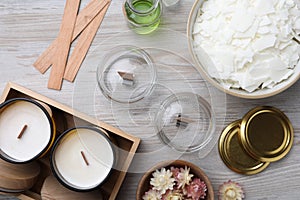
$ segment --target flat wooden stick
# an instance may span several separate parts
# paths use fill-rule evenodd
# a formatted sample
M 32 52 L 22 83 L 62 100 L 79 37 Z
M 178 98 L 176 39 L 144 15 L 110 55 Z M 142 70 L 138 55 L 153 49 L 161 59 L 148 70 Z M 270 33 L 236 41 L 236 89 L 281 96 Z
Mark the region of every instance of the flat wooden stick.
M 88 167 L 89 163 L 83 151 L 81 151 L 81 153 L 82 157 Z
M 107 11 L 110 4 L 110 2 L 106 4 L 106 5 L 101 11 L 92 21 L 80 35 L 78 39 L 78 42 L 73 51 L 68 61 L 66 69 L 64 76 L 64 79 L 69 80 L 67 81 L 73 82 L 86 55 L 99 28 Z
M 78 15 L 76 21 L 72 39 L 73 42 L 78 36 L 86 27 L 98 14 L 104 7 L 108 2 L 107 0 L 92 0 L 86 7 L 82 9 L 82 10 Z M 52 63 L 54 56 L 55 50 L 58 45 L 58 39 L 56 38 L 52 43 L 38 58 L 33 65 L 36 69 L 42 73 L 45 73 L 53 63 Z
M 53 61 L 52 69 L 50 75 L 48 83 L 48 88 L 59 90 L 61 89 L 61 86 L 63 77 L 65 70 L 67 60 L 71 43 L 75 24 L 79 6 L 80 2 L 80 0 L 67 0 L 65 6 L 64 13 L 60 29 L 57 40 L 59 45 L 55 48 L 55 58 Z
M 24 133 L 27 128 L 27 125 L 25 124 L 17 137 L 17 139 L 21 139 Z

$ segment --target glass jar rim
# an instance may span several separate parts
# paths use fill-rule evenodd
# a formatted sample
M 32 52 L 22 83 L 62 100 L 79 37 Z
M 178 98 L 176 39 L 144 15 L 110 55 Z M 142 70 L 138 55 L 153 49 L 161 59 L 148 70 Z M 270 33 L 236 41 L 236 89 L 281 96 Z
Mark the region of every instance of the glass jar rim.
M 135 12 L 135 13 L 142 14 L 147 14 L 155 9 L 159 6 L 160 0 L 152 0 L 153 2 L 153 4 L 149 9 L 141 11 L 142 10 L 137 10 L 133 5 L 133 1 L 135 0 L 126 0 L 125 3 L 127 3 L 131 10 Z

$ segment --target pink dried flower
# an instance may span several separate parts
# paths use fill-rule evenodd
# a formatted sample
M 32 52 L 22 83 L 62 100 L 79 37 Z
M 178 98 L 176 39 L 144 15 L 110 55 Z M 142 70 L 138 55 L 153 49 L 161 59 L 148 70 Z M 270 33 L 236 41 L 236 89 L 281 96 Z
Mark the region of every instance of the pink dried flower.
M 186 186 L 184 192 L 186 193 L 187 197 L 190 197 L 194 200 L 204 199 L 206 195 L 207 187 L 204 181 L 202 181 L 198 178 L 195 178 L 190 184 Z
M 142 198 L 144 199 L 142 200 L 161 200 L 161 195 L 158 191 L 150 189 L 150 190 L 146 192 Z
M 245 197 L 244 192 L 241 186 L 237 183 L 230 180 L 226 182 L 225 182 L 220 186 L 218 194 L 220 200 L 241 200 Z
M 175 167 L 172 166 L 170 169 L 173 174 L 173 176 L 177 182 L 177 178 L 180 171 L 179 168 Z

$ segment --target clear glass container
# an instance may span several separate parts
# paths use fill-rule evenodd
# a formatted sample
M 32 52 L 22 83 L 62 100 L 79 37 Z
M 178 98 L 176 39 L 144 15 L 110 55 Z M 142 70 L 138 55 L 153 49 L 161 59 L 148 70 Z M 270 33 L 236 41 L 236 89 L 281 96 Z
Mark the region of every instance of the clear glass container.
M 126 0 L 123 7 L 123 12 L 128 22 L 129 27 L 133 29 L 136 33 L 141 34 L 147 34 L 152 32 L 158 27 L 160 23 L 160 19 L 162 11 L 162 6 L 160 0 Z
M 211 107 L 207 101 L 198 95 L 193 93 L 187 92 L 184 92 L 170 95 L 162 104 L 157 114 L 156 123 L 158 134 L 161 140 L 168 145 L 178 151 L 183 152 L 193 152 L 199 150 L 205 146 L 211 139 L 213 133 L 215 129 L 215 118 L 213 113 Z
M 180 0 L 162 0 L 163 4 L 167 7 L 170 7 L 176 5 L 178 3 L 179 3 Z
M 144 50 L 134 46 L 129 46 L 126 45 L 122 46 L 118 46 L 114 48 L 104 57 L 103 62 L 98 66 L 97 73 L 97 78 L 98 84 L 102 92 L 106 97 L 118 102 L 123 103 L 130 103 L 135 102 L 142 99 L 151 93 L 153 87 L 156 81 L 156 71 L 151 58 Z

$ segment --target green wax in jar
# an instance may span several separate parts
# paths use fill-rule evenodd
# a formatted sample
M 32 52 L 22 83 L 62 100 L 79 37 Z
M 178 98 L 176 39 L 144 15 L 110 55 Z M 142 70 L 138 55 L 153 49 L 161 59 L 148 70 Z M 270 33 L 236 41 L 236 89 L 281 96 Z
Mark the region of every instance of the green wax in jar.
M 125 5 L 125 9 L 128 20 L 135 24 L 134 28 L 136 28 L 136 32 L 140 34 L 146 34 L 151 32 L 157 28 L 160 22 L 160 17 L 161 11 L 160 2 L 158 2 L 157 6 L 153 4 L 153 0 L 137 0 L 132 2 L 131 7 L 126 1 Z

